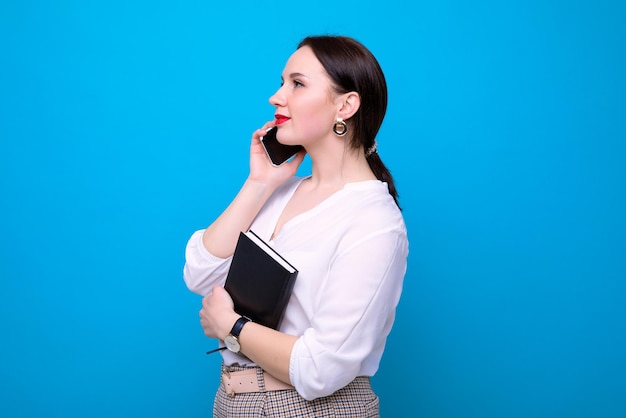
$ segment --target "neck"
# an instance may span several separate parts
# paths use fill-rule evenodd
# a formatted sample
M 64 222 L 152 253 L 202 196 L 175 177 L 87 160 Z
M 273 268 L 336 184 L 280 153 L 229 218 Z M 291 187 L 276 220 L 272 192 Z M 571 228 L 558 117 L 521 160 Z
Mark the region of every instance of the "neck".
M 333 138 L 324 145 L 312 150 L 307 150 L 312 160 L 312 168 L 311 181 L 313 185 L 326 188 L 340 189 L 347 183 L 364 181 L 376 179 L 368 164 L 362 149 L 355 150 L 350 148 L 347 141 L 341 138 Z

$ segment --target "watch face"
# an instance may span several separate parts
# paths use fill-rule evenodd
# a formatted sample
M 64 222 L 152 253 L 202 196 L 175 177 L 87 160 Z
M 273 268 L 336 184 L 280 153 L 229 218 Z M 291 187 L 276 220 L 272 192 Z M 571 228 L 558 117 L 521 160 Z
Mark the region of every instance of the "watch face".
M 226 335 L 224 342 L 227 348 L 231 351 L 237 354 L 240 350 L 240 345 L 236 337 L 232 336 L 233 335 L 228 335 L 227 337 Z

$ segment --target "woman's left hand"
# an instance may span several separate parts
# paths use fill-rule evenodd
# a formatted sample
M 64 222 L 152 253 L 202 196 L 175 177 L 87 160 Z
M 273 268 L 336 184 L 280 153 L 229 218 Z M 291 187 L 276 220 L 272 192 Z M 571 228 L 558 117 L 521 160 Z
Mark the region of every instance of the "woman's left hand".
M 223 340 L 230 331 L 233 325 L 240 316 L 234 310 L 234 305 L 232 299 L 226 290 L 221 286 L 215 286 L 210 294 L 204 297 L 202 301 L 202 308 L 200 311 L 200 322 L 205 334 L 211 338 L 216 338 Z

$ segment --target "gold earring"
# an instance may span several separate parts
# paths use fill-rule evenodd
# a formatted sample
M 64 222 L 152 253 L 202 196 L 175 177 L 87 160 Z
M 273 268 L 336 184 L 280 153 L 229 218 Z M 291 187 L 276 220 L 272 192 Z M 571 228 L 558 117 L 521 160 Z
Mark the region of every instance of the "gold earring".
M 337 118 L 337 119 L 333 127 L 333 132 L 338 136 L 343 136 L 347 133 L 348 129 L 347 125 L 343 120 L 342 118 Z

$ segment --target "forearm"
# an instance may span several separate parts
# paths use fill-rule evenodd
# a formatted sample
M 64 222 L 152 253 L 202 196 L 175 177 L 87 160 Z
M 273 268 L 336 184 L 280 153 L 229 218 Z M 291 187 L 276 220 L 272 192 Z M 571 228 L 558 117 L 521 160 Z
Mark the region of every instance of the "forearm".
M 298 337 L 285 334 L 250 321 L 245 324 L 238 337 L 241 348 L 241 353 L 275 377 L 290 384 L 289 371 L 291 351 Z M 224 341 L 236 322 L 241 317 L 233 309 L 232 300 L 224 288 L 220 286 L 214 286 L 211 292 L 203 298 L 203 307 L 200 312 L 201 324 L 207 336 L 211 338 L 217 338 Z
M 264 204 L 276 188 L 265 183 L 249 180 L 246 181 L 235 198 L 227 208 L 205 231 L 203 237 L 203 243 L 206 249 L 212 254 L 218 257 L 226 258 L 233 254 L 239 234 L 239 232 L 248 230 L 252 222 Z
M 248 322 L 244 327 L 240 335 L 241 349 L 243 354 L 270 374 L 280 380 L 290 384 L 289 369 L 291 352 L 296 341 L 297 337 L 279 332 L 252 322 Z

